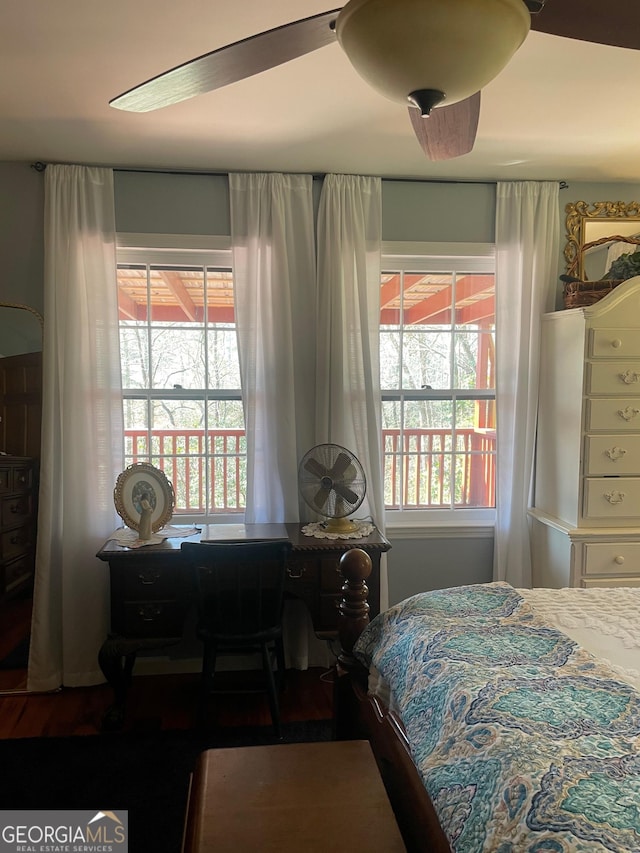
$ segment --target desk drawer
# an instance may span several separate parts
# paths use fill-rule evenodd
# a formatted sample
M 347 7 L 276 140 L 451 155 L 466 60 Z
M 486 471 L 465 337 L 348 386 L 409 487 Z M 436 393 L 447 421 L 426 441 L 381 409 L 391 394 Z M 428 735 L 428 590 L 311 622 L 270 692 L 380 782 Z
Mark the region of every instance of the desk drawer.
M 130 600 L 171 599 L 182 595 L 191 596 L 192 590 L 191 575 L 187 569 L 171 568 L 162 565 L 158 566 L 141 564 L 141 565 L 124 570 L 122 574 L 123 590 L 123 598 Z
M 147 601 L 124 601 L 123 613 L 124 625 L 112 624 L 112 631 L 131 637 L 168 637 L 181 636 L 183 632 L 183 625 L 187 608 L 183 602 L 174 600 L 151 600 Z
M 605 543 L 595 543 L 585 545 L 585 556 L 584 575 L 605 575 L 620 576 L 628 574 L 634 574 L 640 579 L 640 543 L 620 542 L 609 542 Z
M 587 405 L 587 431 L 604 430 L 613 432 L 630 431 L 638 431 L 640 427 L 640 398 L 624 397 L 615 397 L 617 398 L 590 399 Z

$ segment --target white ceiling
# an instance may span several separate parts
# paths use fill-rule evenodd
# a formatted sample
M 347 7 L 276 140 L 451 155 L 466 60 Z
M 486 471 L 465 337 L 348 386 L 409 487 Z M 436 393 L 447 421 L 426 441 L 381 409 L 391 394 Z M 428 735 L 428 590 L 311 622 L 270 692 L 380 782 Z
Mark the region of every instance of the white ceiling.
M 640 74 L 640 52 L 532 33 L 508 66 L 484 91 L 477 142 L 472 154 L 443 163 L 429 163 L 415 139 L 406 109 L 373 92 L 355 73 L 337 43 L 240 83 L 152 113 L 130 114 L 108 107 L 109 99 L 164 70 L 233 41 L 332 8 L 328 0 L 178 0 L 71 0 L 3 2 L 0 33 L 0 161 L 37 161 L 181 170 L 335 172 L 446 179 L 563 179 L 569 181 L 640 182 L 640 115 L 636 89 Z

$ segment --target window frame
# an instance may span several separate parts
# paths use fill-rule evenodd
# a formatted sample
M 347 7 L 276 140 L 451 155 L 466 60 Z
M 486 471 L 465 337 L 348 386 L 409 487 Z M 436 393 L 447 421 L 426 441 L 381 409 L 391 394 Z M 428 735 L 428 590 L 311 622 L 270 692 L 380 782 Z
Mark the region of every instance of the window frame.
M 388 272 L 421 273 L 486 273 L 495 275 L 496 269 L 495 254 L 495 243 L 452 242 L 444 243 L 383 241 L 381 248 L 381 276 Z M 406 538 L 411 538 L 412 534 L 423 538 L 426 530 L 434 538 L 461 536 L 493 535 L 496 515 L 496 508 L 480 507 L 457 509 L 433 507 L 421 509 L 385 509 L 386 532 L 399 531 Z M 381 389 L 381 403 L 390 400 L 401 400 L 451 398 L 451 392 L 414 389 L 409 394 Z M 453 399 L 480 399 L 484 396 L 493 399 L 497 396 L 497 390 L 483 395 L 482 388 L 472 393 L 458 392 Z
M 231 243 L 231 237 L 183 234 L 154 234 L 118 232 L 116 236 L 116 264 L 140 264 L 152 266 L 172 265 L 179 266 L 201 266 L 233 270 Z M 182 513 L 174 516 L 173 521 L 180 524 L 239 523 L 244 522 L 245 512 L 230 513 Z M 201 399 L 196 392 L 192 395 L 171 389 L 149 389 L 142 395 L 139 390 L 122 388 L 122 401 L 129 399 L 147 400 L 162 399 Z M 242 401 L 242 389 L 215 389 L 214 399 Z

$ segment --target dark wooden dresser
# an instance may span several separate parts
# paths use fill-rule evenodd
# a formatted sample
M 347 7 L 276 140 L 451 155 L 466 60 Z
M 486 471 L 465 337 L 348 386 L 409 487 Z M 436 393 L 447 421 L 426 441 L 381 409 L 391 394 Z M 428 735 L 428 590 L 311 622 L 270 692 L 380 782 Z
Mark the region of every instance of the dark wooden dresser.
M 4 455 L 0 457 L 0 601 L 24 590 L 33 584 L 35 548 L 35 516 L 36 472 L 34 460 L 29 458 Z
M 109 539 L 96 556 L 109 564 L 111 591 L 111 619 L 110 632 L 99 652 L 100 666 L 115 695 L 115 703 L 105 719 L 105 728 L 117 728 L 122 722 L 127 689 L 137 653 L 144 649 L 161 648 L 176 644 L 182 639 L 187 614 L 194 602 L 192 579 L 180 549 L 183 542 L 287 538 L 291 541 L 292 549 L 287 568 L 285 592 L 304 601 L 309 611 L 315 632 L 321 639 L 337 636 L 338 612 L 343 581 L 339 564 L 341 556 L 352 547 L 364 549 L 372 559 L 372 572 L 368 580 L 370 616 L 378 615 L 380 604 L 380 556 L 392 546 L 376 528 L 369 536 L 359 539 L 323 539 L 305 535 L 300 524 L 201 525 L 201 532 L 187 538 L 170 538 L 160 544 L 131 549 Z

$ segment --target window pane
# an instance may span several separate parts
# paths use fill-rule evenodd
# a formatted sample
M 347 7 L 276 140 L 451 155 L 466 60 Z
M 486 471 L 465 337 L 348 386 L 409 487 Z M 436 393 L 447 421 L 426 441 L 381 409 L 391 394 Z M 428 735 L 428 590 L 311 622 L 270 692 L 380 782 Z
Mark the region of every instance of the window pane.
M 495 325 L 495 278 L 493 274 L 465 274 L 457 277 L 455 285 L 456 309 L 455 315 L 457 326 L 469 325 L 492 329 Z
M 447 389 L 451 387 L 451 334 L 439 332 L 419 332 L 411 330 L 404 333 L 402 354 L 403 370 L 402 376 L 404 389 L 418 389 L 422 388 Z
M 153 327 L 151 337 L 151 364 L 152 368 L 150 388 L 175 388 L 202 389 L 206 387 L 205 343 L 204 329 L 158 328 Z
M 401 337 L 399 332 L 382 331 L 380 337 L 380 378 L 381 388 L 390 389 L 399 388 L 401 383 L 401 373 L 400 369 L 401 359 Z
M 208 360 L 209 378 L 207 387 L 211 389 L 239 389 L 241 385 L 236 331 L 232 328 L 214 327 L 209 330 L 208 337 Z
M 455 336 L 455 387 L 460 389 L 479 388 L 485 389 L 494 387 L 494 336 L 490 333 L 480 332 L 476 333 L 458 332 Z
M 149 272 L 150 316 L 154 326 L 190 323 L 200 325 L 204 324 L 204 271 L 199 267 L 189 268 L 161 267 L 151 266 Z
M 126 327 L 120 326 L 121 365 L 122 369 L 122 382 L 123 388 L 149 388 L 149 380 L 148 336 L 146 327 Z
M 403 305 L 403 325 L 427 329 L 432 328 L 437 329 L 443 325 L 449 327 L 452 321 L 452 285 L 453 277 L 449 274 L 412 274 L 404 273 Z
M 216 401 L 208 404 L 209 439 L 208 454 L 210 461 L 210 512 L 224 512 L 244 510 L 246 498 L 245 486 L 246 480 L 246 441 L 242 405 L 240 401 Z

